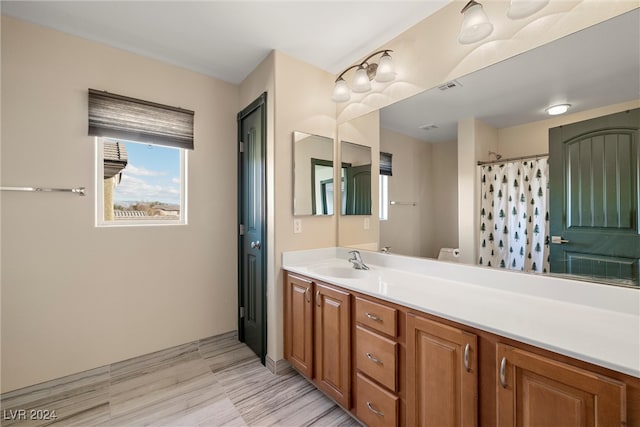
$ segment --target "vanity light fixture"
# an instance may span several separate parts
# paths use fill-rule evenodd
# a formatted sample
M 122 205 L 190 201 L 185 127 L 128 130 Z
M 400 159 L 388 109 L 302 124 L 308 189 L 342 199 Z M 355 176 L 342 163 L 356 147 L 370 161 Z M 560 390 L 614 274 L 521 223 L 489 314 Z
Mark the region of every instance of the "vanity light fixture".
M 486 38 L 493 32 L 493 25 L 484 11 L 482 5 L 474 0 L 470 0 L 461 11 L 464 17 L 458 39 L 459 43 L 464 44 L 469 44 L 477 42 Z
M 393 51 L 387 49 L 378 51 L 372 54 L 359 64 L 350 67 L 346 69 L 339 75 L 335 81 L 335 86 L 333 91 L 332 98 L 335 102 L 345 102 L 349 100 L 351 96 L 351 91 L 358 93 L 364 93 L 371 90 L 371 80 L 375 79 L 376 81 L 381 83 L 393 81 L 396 75 L 392 59 L 389 53 Z M 352 82 L 351 89 L 343 77 L 348 71 L 357 68 Z M 369 62 L 372 58 L 378 54 L 382 54 L 378 62 Z
M 514 19 L 520 19 L 525 18 L 534 14 L 544 8 L 549 2 L 549 0 L 511 0 L 509 8 L 507 12 L 507 17 Z
M 557 105 L 551 106 L 545 109 L 546 113 L 550 115 L 558 115 L 566 113 L 571 106 L 570 104 L 559 104 Z

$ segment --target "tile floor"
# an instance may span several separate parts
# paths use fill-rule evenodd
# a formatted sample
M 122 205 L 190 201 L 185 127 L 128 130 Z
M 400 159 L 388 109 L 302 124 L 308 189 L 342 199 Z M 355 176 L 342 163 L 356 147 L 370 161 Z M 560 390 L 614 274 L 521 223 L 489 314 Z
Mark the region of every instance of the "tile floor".
M 238 341 L 234 332 L 191 343 L 7 393 L 1 396 L 1 426 L 147 426 L 359 426 L 355 420 L 301 376 L 292 370 L 282 375 L 272 375 L 248 347 Z M 56 420 L 44 419 L 54 411 Z

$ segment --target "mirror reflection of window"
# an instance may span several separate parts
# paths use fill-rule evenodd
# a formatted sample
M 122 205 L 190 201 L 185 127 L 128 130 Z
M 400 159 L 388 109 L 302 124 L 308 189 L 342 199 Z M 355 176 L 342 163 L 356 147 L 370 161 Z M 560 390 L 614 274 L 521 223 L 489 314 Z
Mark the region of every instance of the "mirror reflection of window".
M 388 208 L 389 204 L 388 191 L 388 175 L 379 175 L 379 190 L 380 194 L 379 201 L 379 218 L 382 222 L 388 220 Z
M 388 179 L 392 174 L 392 160 L 393 154 L 385 152 L 380 152 L 380 157 L 379 166 L 380 170 L 379 183 L 379 218 L 382 222 L 388 220 L 389 195 L 388 192 Z

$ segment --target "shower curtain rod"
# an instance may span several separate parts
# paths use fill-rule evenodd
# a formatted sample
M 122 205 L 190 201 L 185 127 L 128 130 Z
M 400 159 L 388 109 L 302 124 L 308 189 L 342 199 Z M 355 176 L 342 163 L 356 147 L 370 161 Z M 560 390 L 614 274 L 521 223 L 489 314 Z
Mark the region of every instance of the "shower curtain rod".
M 481 166 L 482 165 L 487 165 L 505 163 L 511 161 L 523 160 L 528 159 L 534 159 L 546 156 L 548 156 L 548 153 L 542 153 L 542 154 L 523 156 L 503 159 L 491 161 L 479 161 L 478 160 L 477 165 Z

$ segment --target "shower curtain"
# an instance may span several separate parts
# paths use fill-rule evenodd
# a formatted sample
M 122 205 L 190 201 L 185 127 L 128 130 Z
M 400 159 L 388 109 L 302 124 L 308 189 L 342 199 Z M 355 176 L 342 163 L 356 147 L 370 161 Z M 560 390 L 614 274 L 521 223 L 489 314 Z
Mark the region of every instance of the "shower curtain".
M 487 266 L 539 273 L 547 272 L 549 268 L 548 232 L 549 228 L 548 199 L 548 157 L 514 161 L 498 164 L 481 166 L 481 196 L 479 254 L 478 264 Z

